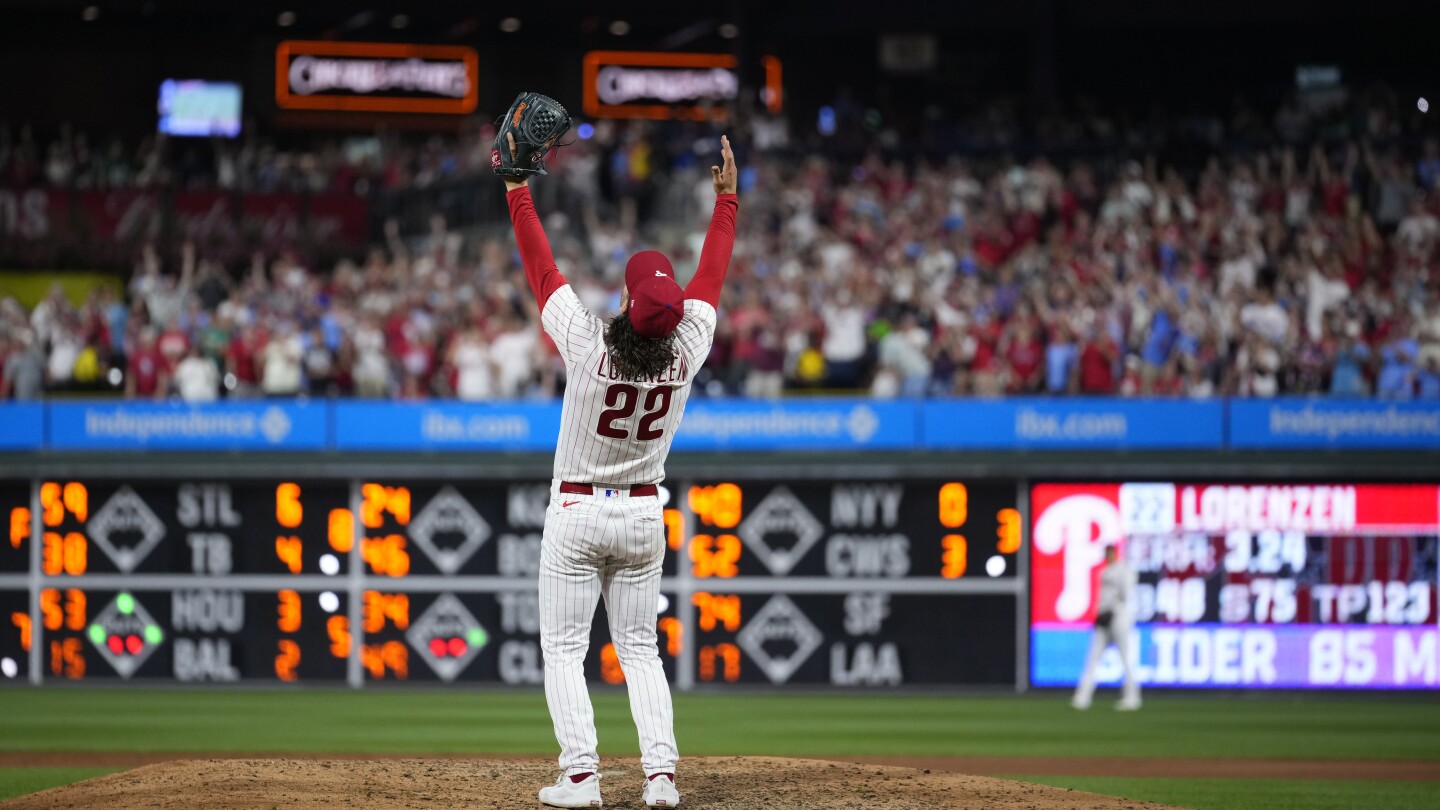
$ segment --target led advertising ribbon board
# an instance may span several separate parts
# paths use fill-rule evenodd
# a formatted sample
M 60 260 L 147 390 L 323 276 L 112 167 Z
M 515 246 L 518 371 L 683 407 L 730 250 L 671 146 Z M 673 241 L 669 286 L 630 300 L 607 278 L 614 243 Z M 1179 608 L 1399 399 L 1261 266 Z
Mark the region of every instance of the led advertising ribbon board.
M 725 118 L 727 105 L 739 98 L 740 86 L 736 57 L 727 54 L 591 51 L 584 58 L 584 113 L 596 118 L 628 118 L 717 120 Z M 762 101 L 770 112 L 779 112 L 782 100 L 782 67 L 779 58 L 768 56 L 762 60 L 765 76 Z
M 478 97 L 478 53 L 470 47 L 312 41 L 284 41 L 277 47 L 275 73 L 277 106 L 287 110 L 359 111 L 371 112 L 467 114 L 474 112 Z

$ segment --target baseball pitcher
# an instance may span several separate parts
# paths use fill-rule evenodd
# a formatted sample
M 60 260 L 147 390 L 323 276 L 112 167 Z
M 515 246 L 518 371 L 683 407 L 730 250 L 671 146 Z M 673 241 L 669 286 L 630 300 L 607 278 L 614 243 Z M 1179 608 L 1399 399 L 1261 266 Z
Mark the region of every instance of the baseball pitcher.
M 1090 707 L 1096 684 L 1097 667 L 1101 656 L 1110 644 L 1115 644 L 1120 654 L 1124 675 L 1121 701 L 1115 706 L 1119 710 L 1137 710 L 1141 707 L 1140 689 L 1136 679 L 1129 641 L 1134 622 L 1133 603 L 1138 576 L 1135 571 L 1118 560 L 1118 546 L 1110 545 L 1105 548 L 1105 565 L 1100 574 L 1099 598 L 1093 639 L 1082 675 L 1071 703 L 1075 708 L 1084 710 Z
M 666 542 L 657 484 L 664 478 L 664 463 L 685 407 L 693 378 L 709 354 L 716 324 L 716 309 L 732 250 L 737 209 L 735 161 L 727 139 L 721 138 L 723 166 L 711 166 L 716 203 L 694 279 L 682 290 L 666 257 L 655 251 L 639 252 L 628 261 L 620 313 L 606 323 L 585 308 L 557 268 L 527 187 L 529 175 L 544 174 L 543 157 L 568 126 L 568 116 L 554 100 L 527 92 L 516 100 L 497 134 L 491 165 L 505 178 L 510 213 L 526 275 L 541 309 L 543 326 L 565 361 L 567 377 L 551 492 L 543 534 L 539 586 L 546 697 L 560 749 L 561 778 L 538 792 L 542 804 L 567 808 L 602 806 L 595 725 L 582 667 L 598 598 L 603 597 L 640 741 L 645 778 L 642 797 L 648 807 L 674 807 L 681 801 L 674 782 L 678 753 L 674 736 L 671 698 L 658 652 L 656 627 L 662 563 Z

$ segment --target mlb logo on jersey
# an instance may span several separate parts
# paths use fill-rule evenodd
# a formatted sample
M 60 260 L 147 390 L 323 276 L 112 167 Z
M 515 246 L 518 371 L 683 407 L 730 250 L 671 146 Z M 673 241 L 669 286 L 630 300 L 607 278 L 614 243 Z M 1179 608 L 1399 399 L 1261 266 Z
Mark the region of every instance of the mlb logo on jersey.
M 621 491 L 616 489 L 604 489 L 604 497 L 614 497 L 620 495 Z

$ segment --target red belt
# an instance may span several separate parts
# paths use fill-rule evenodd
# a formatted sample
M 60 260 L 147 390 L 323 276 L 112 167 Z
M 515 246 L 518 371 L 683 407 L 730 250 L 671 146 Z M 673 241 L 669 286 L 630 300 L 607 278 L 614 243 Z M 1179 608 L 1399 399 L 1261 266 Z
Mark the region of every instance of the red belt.
M 562 481 L 559 488 L 559 493 L 570 494 L 580 494 L 589 495 L 594 494 L 597 485 Z M 644 484 L 628 487 L 628 493 L 632 497 L 658 496 L 658 486 L 653 484 Z M 624 487 L 608 487 L 612 489 L 627 489 Z

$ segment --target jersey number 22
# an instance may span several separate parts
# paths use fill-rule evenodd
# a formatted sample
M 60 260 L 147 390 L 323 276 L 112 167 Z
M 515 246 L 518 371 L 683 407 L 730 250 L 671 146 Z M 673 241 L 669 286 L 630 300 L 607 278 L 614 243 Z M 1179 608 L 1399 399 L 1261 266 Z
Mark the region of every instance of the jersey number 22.
M 607 410 L 602 411 L 596 428 L 599 435 L 609 438 L 622 439 L 630 438 L 627 420 L 634 415 L 641 400 L 641 392 L 637 386 L 617 382 L 606 389 L 604 401 Z M 644 395 L 643 412 L 633 435 L 636 441 L 651 441 L 661 437 L 664 431 L 656 425 L 668 414 L 674 389 L 668 385 L 649 389 Z

